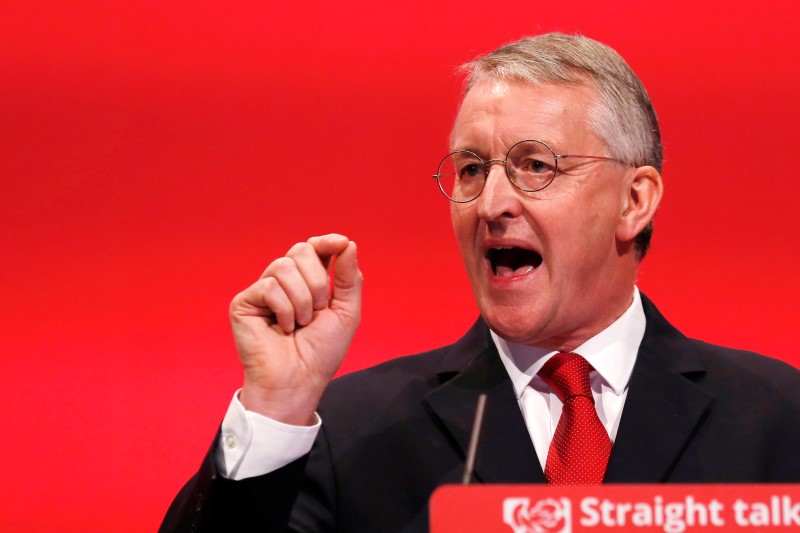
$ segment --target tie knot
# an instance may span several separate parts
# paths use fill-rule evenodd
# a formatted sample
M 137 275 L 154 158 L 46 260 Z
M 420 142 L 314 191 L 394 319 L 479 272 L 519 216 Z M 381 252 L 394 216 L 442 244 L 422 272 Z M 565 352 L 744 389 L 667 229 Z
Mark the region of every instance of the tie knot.
M 572 353 L 562 352 L 557 354 L 547 361 L 538 374 L 551 388 L 563 403 L 568 397 L 579 396 L 586 396 L 593 402 L 590 385 L 589 374 L 593 367 L 582 356 Z

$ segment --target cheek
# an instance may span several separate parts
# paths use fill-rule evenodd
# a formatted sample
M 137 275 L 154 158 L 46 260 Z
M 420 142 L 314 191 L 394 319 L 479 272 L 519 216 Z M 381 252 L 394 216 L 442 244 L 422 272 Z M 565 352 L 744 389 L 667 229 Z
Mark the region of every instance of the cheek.
M 619 197 L 609 193 L 600 198 L 588 208 L 586 225 L 587 231 L 593 238 L 597 240 L 596 244 L 613 245 L 622 210 L 621 202 Z
M 460 224 L 461 226 L 461 215 L 460 211 L 459 206 L 450 201 L 450 210 L 451 220 L 452 226 L 457 235 L 458 235 Z
M 606 204 L 587 204 L 589 205 L 563 207 L 548 213 L 547 221 L 542 215 L 539 226 L 549 254 L 550 263 L 561 263 L 568 262 L 572 267 L 593 262 L 595 257 L 605 257 L 609 249 L 613 248 L 615 243 L 614 238 L 616 230 L 616 217 L 612 215 L 616 207 Z
M 462 253 L 466 252 L 465 247 L 474 242 L 475 222 L 475 216 L 470 214 L 473 211 L 460 204 L 451 204 L 451 216 L 452 226 L 458 243 L 462 250 Z

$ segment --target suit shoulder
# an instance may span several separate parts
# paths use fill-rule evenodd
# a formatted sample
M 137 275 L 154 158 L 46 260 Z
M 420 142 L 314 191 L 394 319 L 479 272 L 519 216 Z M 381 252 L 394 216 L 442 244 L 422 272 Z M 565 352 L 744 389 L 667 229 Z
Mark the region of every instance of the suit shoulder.
M 384 391 L 401 387 L 410 382 L 427 381 L 436 376 L 439 367 L 444 356 L 453 345 L 450 345 L 415 354 L 397 357 L 374 366 L 341 376 L 331 382 L 329 389 L 337 394 L 347 391 L 357 392 L 361 394 L 367 393 L 371 389 L 378 389 Z
M 800 408 L 800 370 L 781 360 L 749 351 L 724 347 L 693 339 L 686 339 L 693 347 L 693 351 L 705 365 L 707 378 L 710 382 L 721 384 L 731 388 L 744 390 L 750 393 L 757 390 L 759 395 L 766 394 L 773 394 L 776 401 L 782 396 Z
M 800 370 L 783 361 L 750 351 L 725 347 L 687 337 L 667 321 L 649 298 L 642 294 L 642 303 L 646 318 L 646 330 L 640 351 L 658 358 L 668 354 L 676 369 L 692 372 L 705 369 L 731 377 L 737 376 L 787 386 L 800 387 Z
M 430 388 L 438 386 L 458 373 L 480 354 L 490 346 L 491 342 L 488 328 L 479 317 L 462 337 L 453 343 L 441 347 L 411 355 L 394 358 L 378 365 L 342 376 L 331 383 L 328 388 L 332 394 L 348 396 L 352 394 L 365 395 L 372 393 L 388 396 L 414 384 Z
M 796 379 L 800 378 L 800 370 L 786 362 L 776 358 L 750 351 L 720 346 L 696 339 L 687 338 L 686 340 L 693 345 L 699 355 L 708 363 L 726 366 L 746 372 L 759 374 L 766 373 L 770 375 L 783 374 Z

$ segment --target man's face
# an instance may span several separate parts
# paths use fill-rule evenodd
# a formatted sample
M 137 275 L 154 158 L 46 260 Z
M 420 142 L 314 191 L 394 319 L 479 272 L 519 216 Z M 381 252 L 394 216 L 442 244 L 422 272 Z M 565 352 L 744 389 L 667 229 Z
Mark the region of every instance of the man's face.
M 623 209 L 630 168 L 612 161 L 567 158 L 559 160 L 557 177 L 546 189 L 531 194 L 520 191 L 509 182 L 502 164 L 492 164 L 483 193 L 474 201 L 464 204 L 451 203 L 453 226 L 479 309 L 492 329 L 507 340 L 567 351 L 576 347 L 618 318 L 631 302 L 637 262 L 620 246 L 615 235 Z M 609 156 L 606 146 L 588 125 L 589 111 L 597 96 L 594 87 L 588 84 L 568 86 L 547 85 L 535 86 L 521 82 L 485 79 L 475 84 L 465 96 L 452 132 L 452 150 L 472 150 L 483 159 L 504 159 L 511 145 L 530 138 L 545 142 L 557 154 Z

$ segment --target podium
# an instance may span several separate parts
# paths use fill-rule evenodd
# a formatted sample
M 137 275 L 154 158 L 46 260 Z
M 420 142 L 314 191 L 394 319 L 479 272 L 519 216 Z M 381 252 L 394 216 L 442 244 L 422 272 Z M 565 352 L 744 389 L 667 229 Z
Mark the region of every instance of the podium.
M 593 531 L 659 531 L 667 533 L 680 533 L 698 531 L 714 531 L 718 533 L 733 531 L 800 531 L 800 484 L 615 484 L 592 486 L 518 485 L 447 485 L 436 490 L 430 500 L 430 533 L 476 532 L 485 533 L 574 533 Z

